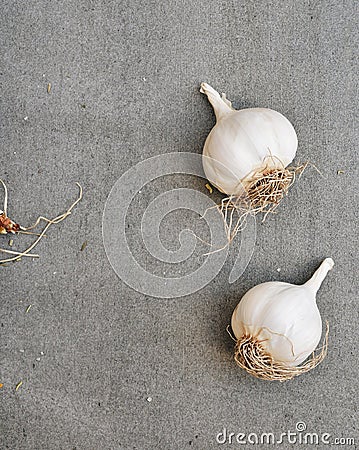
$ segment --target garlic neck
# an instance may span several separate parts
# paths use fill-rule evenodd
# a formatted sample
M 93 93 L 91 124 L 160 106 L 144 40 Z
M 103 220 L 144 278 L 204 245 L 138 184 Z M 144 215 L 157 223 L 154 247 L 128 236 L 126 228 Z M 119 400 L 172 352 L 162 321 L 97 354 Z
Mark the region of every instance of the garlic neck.
M 233 107 L 232 109 L 231 104 L 227 99 L 223 93 L 222 98 L 219 93 L 209 85 L 206 83 L 201 83 L 200 92 L 206 95 L 214 110 L 217 122 L 224 116 L 233 111 Z
M 326 258 L 315 272 L 313 275 L 304 285 L 305 286 L 311 290 L 314 294 L 316 294 L 320 287 L 323 281 L 327 275 L 328 271 L 332 269 L 334 265 L 334 261 L 330 258 Z

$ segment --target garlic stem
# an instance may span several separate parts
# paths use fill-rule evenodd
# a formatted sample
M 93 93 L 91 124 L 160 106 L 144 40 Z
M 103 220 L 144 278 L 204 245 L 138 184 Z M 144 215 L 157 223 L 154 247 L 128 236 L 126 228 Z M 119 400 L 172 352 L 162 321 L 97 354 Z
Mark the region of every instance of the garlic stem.
M 206 83 L 201 83 L 201 87 L 200 92 L 206 95 L 214 110 L 217 122 L 224 116 L 233 111 L 233 109 L 229 106 L 230 102 L 226 99 L 224 94 L 222 98 L 219 93 L 209 85 Z
M 334 265 L 334 262 L 332 258 L 325 258 L 319 267 L 315 272 L 313 275 L 304 285 L 305 286 L 311 290 L 314 294 L 315 295 L 319 289 L 323 281 L 327 275 L 328 271 L 332 269 Z

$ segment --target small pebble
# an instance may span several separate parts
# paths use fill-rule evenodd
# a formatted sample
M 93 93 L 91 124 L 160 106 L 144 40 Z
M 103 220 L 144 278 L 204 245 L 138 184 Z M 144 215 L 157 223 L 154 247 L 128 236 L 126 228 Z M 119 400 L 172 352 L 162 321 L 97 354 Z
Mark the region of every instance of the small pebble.
M 149 402 L 153 401 L 152 400 L 152 397 L 148 397 L 147 400 Z
M 58 272 L 54 271 L 56 272 L 53 272 L 53 276 L 54 275 Z
M 24 353 L 24 349 L 22 349 L 18 350 L 22 353 Z
M 281 272 L 281 268 L 277 268 L 277 271 L 278 273 Z
M 41 355 L 43 356 L 44 354 L 45 353 L 41 351 L 40 354 Z
M 35 359 L 37 360 L 35 361 L 40 361 L 42 359 L 39 357 Z
M 28 120 L 28 116 L 25 116 L 24 119 L 24 121 L 27 121 Z

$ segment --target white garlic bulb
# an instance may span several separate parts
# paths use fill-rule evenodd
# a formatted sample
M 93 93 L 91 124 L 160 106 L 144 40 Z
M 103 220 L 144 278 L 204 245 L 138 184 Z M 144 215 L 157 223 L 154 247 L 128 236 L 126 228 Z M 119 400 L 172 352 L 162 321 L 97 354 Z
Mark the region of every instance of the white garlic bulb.
M 201 92 L 206 94 L 215 112 L 217 122 L 207 138 L 204 146 L 203 155 L 209 157 L 203 159 L 204 170 L 208 179 L 221 191 L 229 195 L 237 195 L 239 186 L 238 181 L 243 181 L 252 172 L 259 172 L 269 168 L 278 168 L 285 167 L 291 163 L 295 157 L 298 143 L 296 133 L 291 123 L 279 112 L 265 108 L 251 108 L 235 111 L 223 93 L 222 96 L 206 83 L 201 83 Z
M 283 282 L 267 282 L 254 287 L 245 294 L 234 311 L 232 317 L 232 328 L 237 341 L 235 359 L 240 366 L 259 378 L 284 380 L 289 379 L 314 367 L 324 358 L 327 349 L 318 357 L 299 367 L 315 350 L 320 340 L 322 332 L 322 323 L 320 314 L 316 304 L 316 294 L 328 272 L 334 265 L 332 258 L 326 258 L 311 278 L 302 285 L 294 285 Z
M 222 192 L 230 196 L 238 196 L 243 195 L 243 189 L 257 189 L 258 180 L 272 191 L 273 182 L 277 180 L 274 191 L 276 195 L 269 200 L 273 204 L 277 204 L 286 192 L 294 178 L 293 170 L 283 171 L 295 158 L 298 143 L 296 133 L 291 123 L 279 112 L 265 108 L 253 108 L 238 110 L 234 110 L 224 94 L 221 95 L 206 83 L 201 83 L 201 92 L 206 94 L 215 112 L 217 122 L 206 139 L 203 151 L 203 167 L 208 180 Z M 258 206 L 258 196 L 250 195 L 256 209 Z M 265 196 L 266 201 L 264 206 L 262 200 L 259 205 L 268 207 L 268 189 Z M 286 182 L 282 183 L 285 177 Z

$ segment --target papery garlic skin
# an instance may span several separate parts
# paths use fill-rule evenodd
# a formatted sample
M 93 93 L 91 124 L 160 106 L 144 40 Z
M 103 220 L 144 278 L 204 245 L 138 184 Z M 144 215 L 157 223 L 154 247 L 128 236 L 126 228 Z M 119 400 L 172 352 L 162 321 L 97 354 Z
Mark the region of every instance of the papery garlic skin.
M 315 350 L 320 340 L 322 332 L 322 320 L 316 304 L 316 293 L 325 277 L 334 264 L 332 258 L 326 258 L 310 280 L 299 286 L 281 282 L 267 282 L 254 287 L 245 294 L 236 308 L 232 316 L 232 329 L 238 341 L 244 336 L 251 336 L 258 341 L 266 353 L 272 357 L 275 362 L 280 363 L 287 367 L 291 367 L 299 365 Z
M 270 109 L 262 108 L 251 108 L 237 111 L 232 108 L 230 102 L 206 83 L 201 83 L 201 92 L 206 94 L 214 109 L 216 115 L 217 123 L 211 131 L 206 140 L 203 151 L 203 167 L 208 180 L 220 190 L 228 195 L 239 195 L 242 190 L 241 181 L 245 186 L 245 178 L 250 174 L 264 171 L 269 168 L 279 168 L 288 166 L 293 160 L 296 154 L 298 143 L 296 132 L 288 119 L 278 112 Z

